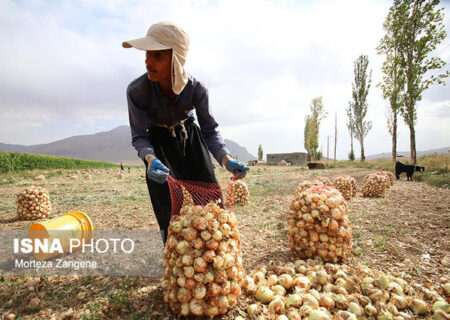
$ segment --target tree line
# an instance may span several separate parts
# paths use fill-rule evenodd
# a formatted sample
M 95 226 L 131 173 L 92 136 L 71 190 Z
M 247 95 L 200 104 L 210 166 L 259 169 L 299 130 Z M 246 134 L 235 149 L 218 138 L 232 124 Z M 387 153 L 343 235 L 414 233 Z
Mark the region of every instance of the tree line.
M 445 84 L 444 79 L 450 75 L 450 71 L 439 73 L 446 63 L 437 55 L 433 55 L 436 48 L 447 37 L 444 24 L 444 8 L 438 8 L 439 0 L 394 0 L 383 25 L 384 35 L 377 47 L 377 53 L 385 58 L 382 68 L 383 78 L 377 85 L 382 90 L 383 98 L 388 101 L 391 114 L 388 119 L 388 130 L 392 137 L 392 159 L 396 161 L 398 115 L 402 117 L 410 132 L 410 141 L 411 161 L 416 165 L 416 146 L 415 127 L 417 123 L 417 103 L 422 100 L 422 93 L 434 84 Z M 366 119 L 368 108 L 367 99 L 372 80 L 372 72 L 369 68 L 369 56 L 361 54 L 354 63 L 354 80 L 352 84 L 352 97 L 346 109 L 347 125 L 351 139 L 349 159 L 354 160 L 353 137 L 360 143 L 361 161 L 365 160 L 364 140 L 372 126 L 372 121 Z M 308 159 L 320 159 L 321 152 L 317 150 L 318 146 L 320 122 L 326 117 L 327 113 L 324 108 L 321 96 L 312 100 L 310 107 L 310 113 L 305 117 L 304 140 L 304 146 L 308 153 Z M 335 129 L 335 146 L 337 137 L 337 129 Z

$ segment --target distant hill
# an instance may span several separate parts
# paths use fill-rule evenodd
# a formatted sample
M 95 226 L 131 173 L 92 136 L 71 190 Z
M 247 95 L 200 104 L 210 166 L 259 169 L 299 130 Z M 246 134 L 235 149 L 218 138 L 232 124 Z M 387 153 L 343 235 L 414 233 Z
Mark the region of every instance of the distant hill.
M 109 131 L 101 132 L 89 135 L 81 135 L 71 137 L 45 144 L 27 146 L 21 145 L 0 143 L 0 151 L 5 151 L 60 156 L 88 160 L 112 162 L 119 162 L 122 160 L 129 164 L 140 164 L 143 162 L 138 158 L 136 150 L 131 145 L 131 133 L 128 125 L 122 125 Z M 230 140 L 226 140 L 226 143 L 229 148 L 232 155 L 240 160 L 245 161 L 257 159 L 249 153 L 246 148 Z
M 225 142 L 230 152 L 232 157 L 236 158 L 241 161 L 246 162 L 252 160 L 257 160 L 257 158 L 249 153 L 246 148 L 241 146 L 235 142 L 231 141 L 232 140 L 225 139 Z
M 437 153 L 438 154 L 447 154 L 450 149 L 450 147 L 444 147 L 446 148 L 430 149 L 432 150 L 422 151 L 416 151 L 417 156 L 421 156 L 431 154 Z M 389 152 L 385 152 L 387 153 L 381 153 L 373 155 L 367 156 L 366 155 L 366 159 L 372 159 L 391 158 L 393 153 Z M 400 155 L 404 157 L 410 157 L 410 152 L 408 151 L 397 151 L 397 156 Z

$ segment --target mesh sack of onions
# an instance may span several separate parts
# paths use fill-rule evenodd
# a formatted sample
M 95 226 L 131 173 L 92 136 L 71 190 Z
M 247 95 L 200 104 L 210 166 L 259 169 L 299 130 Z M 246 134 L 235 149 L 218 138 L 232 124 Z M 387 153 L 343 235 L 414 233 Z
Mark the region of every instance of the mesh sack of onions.
M 233 179 L 229 182 L 227 189 L 226 194 L 227 192 L 226 200 L 227 206 L 230 207 L 234 207 L 234 204 L 239 204 L 237 205 L 243 206 L 249 203 L 250 197 L 249 191 L 247 186 L 245 182 L 241 180 L 237 180 Z
M 34 220 L 49 217 L 52 207 L 50 200 L 48 191 L 44 188 L 35 186 L 31 186 L 26 188 L 17 195 L 16 202 L 18 206 L 17 208 L 17 212 L 19 219 L 24 220 Z
M 295 197 L 299 196 L 302 192 L 310 188 L 315 186 L 316 187 L 322 186 L 324 185 L 321 181 L 315 180 L 310 181 L 308 180 L 307 180 L 300 182 L 294 194 Z
M 363 185 L 362 192 L 364 197 L 384 197 L 386 190 L 390 184 L 388 177 L 384 174 L 380 173 L 373 173 L 364 177 L 363 181 Z
M 390 182 L 389 186 L 392 186 L 394 183 L 395 178 L 394 174 L 390 171 L 381 171 L 381 173 L 385 174 L 388 178 L 389 180 L 389 184 Z
M 289 247 L 302 258 L 308 258 L 319 257 L 328 262 L 338 262 L 346 259 L 351 250 L 351 239 L 352 235 L 349 221 L 347 213 L 347 205 L 343 197 L 339 191 L 334 188 L 326 186 L 321 186 L 309 188 L 293 199 L 290 205 L 290 213 L 287 221 L 288 229 Z
M 241 294 L 241 288 L 244 280 L 238 224 L 235 213 L 224 209 L 212 200 L 205 205 L 198 205 L 199 194 L 193 194 L 188 184 L 183 183 L 187 190 L 192 196 L 195 205 L 188 205 L 182 206 L 178 214 L 172 216 L 169 228 L 168 237 L 164 252 L 164 273 L 162 284 L 164 291 L 164 301 L 169 304 L 171 310 L 179 316 L 207 316 L 212 317 L 224 314 L 231 308 L 235 306 Z M 169 186 L 174 183 L 173 179 L 169 179 Z M 212 188 L 203 191 L 204 195 L 208 193 Z
M 352 177 L 350 176 L 344 175 L 339 177 L 334 180 L 334 187 L 342 193 L 343 197 L 347 200 L 349 200 L 356 195 L 356 180 Z

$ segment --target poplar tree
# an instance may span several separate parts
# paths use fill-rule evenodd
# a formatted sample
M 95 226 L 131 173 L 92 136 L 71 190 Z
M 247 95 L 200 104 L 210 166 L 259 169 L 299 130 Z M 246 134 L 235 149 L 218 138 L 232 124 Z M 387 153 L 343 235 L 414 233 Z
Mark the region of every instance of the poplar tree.
M 369 61 L 367 55 L 362 55 L 354 62 L 354 82 L 352 85 L 352 91 L 353 101 L 348 102 L 351 113 L 351 123 L 355 138 L 360 142 L 361 152 L 361 161 L 365 161 L 364 146 L 364 139 L 372 127 L 372 122 L 365 120 L 368 106 L 367 99 L 368 94 L 371 83 L 371 70 L 368 74 L 368 67 Z
M 417 122 L 417 103 L 422 100 L 422 93 L 434 84 L 445 84 L 444 79 L 450 75 L 450 70 L 438 75 L 438 72 L 432 73 L 430 71 L 442 69 L 446 64 L 440 57 L 433 54 L 437 47 L 446 37 L 445 27 L 443 23 L 444 17 L 444 8 L 437 8 L 440 0 L 395 0 L 392 8 L 393 12 L 398 13 L 393 17 L 397 19 L 400 26 L 399 32 L 395 35 L 398 40 L 400 49 L 400 63 L 405 79 L 405 87 L 402 93 L 403 106 L 400 110 L 403 118 L 410 131 L 410 141 L 411 161 L 416 165 L 415 126 Z
M 258 161 L 262 161 L 263 159 L 263 149 L 261 143 L 258 148 Z

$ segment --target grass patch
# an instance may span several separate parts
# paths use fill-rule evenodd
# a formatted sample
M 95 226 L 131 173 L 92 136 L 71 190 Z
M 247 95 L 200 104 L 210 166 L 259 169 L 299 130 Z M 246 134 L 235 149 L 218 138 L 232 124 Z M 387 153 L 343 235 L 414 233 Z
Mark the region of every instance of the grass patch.
M 0 152 L 0 175 L 9 172 L 17 172 L 36 169 L 80 169 L 103 168 L 119 167 L 119 165 L 105 162 L 76 159 L 46 155 L 40 155 L 12 152 Z
M 449 172 L 450 154 L 432 154 L 418 157 L 417 160 L 417 165 L 424 166 L 425 168 L 425 172 L 414 172 L 413 180 L 426 182 L 429 185 L 442 188 L 450 188 L 450 174 Z M 326 161 L 326 169 L 337 168 L 353 168 L 378 169 L 389 170 L 395 174 L 395 165 L 391 159 L 375 159 L 377 160 L 353 161 Z M 398 158 L 399 161 L 405 164 L 411 164 L 409 158 Z
M 432 186 L 442 188 L 446 188 L 446 189 L 450 188 L 450 174 L 448 173 L 439 174 L 431 172 L 424 172 L 422 173 L 417 173 L 413 175 L 413 180 L 419 181 L 423 181 Z

